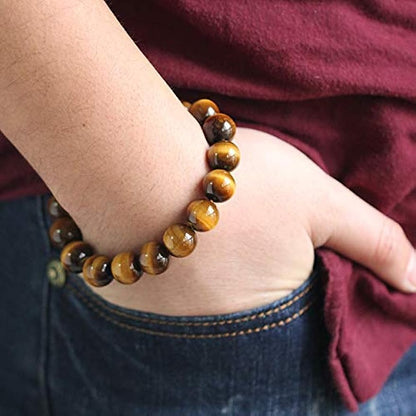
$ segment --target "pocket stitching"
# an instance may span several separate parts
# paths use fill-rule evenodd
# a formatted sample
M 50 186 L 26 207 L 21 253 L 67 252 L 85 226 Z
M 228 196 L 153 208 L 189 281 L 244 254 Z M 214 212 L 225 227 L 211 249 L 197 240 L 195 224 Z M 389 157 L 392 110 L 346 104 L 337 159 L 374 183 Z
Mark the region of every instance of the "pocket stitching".
M 240 336 L 270 330 L 276 327 L 283 327 L 306 313 L 318 298 L 316 297 L 310 301 L 302 308 L 287 318 L 261 326 L 237 331 L 223 333 L 199 334 L 180 334 L 168 332 L 156 331 L 150 329 L 142 328 L 116 321 L 116 320 L 106 315 L 89 301 L 83 297 L 77 292 L 71 288 L 76 296 L 89 308 L 101 317 L 114 324 L 130 331 L 142 332 L 147 334 L 175 338 L 201 339 L 202 338 L 222 338 Z
M 286 302 L 273 308 L 261 312 L 255 313 L 245 317 L 223 320 L 207 322 L 182 322 L 151 318 L 141 317 L 121 311 L 113 309 L 98 299 L 90 297 L 84 290 L 77 288 L 73 285 L 68 286 L 68 288 L 86 303 L 92 302 L 110 313 L 133 320 L 153 324 L 163 324 L 171 326 L 181 326 L 185 327 L 200 326 L 204 327 L 213 326 L 222 326 L 227 324 L 231 324 L 251 321 L 257 319 L 262 319 L 274 313 L 281 312 L 300 300 L 303 297 L 312 290 L 315 285 L 317 280 L 315 278 L 305 289 L 293 298 Z M 80 292 L 86 297 L 90 300 L 82 299 Z

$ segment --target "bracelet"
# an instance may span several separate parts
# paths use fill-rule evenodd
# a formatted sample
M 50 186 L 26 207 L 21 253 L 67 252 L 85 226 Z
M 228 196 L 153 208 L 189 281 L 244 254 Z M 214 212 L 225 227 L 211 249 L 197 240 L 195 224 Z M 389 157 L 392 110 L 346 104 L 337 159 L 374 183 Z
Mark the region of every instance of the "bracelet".
M 154 241 L 145 243 L 141 248 L 139 253 L 131 252 L 123 252 L 116 255 L 111 259 L 107 256 L 95 253 L 91 245 L 83 241 L 81 232 L 74 221 L 53 196 L 48 199 L 47 210 L 53 221 L 49 229 L 49 238 L 52 245 L 61 249 L 60 262 L 65 270 L 75 273 L 81 273 L 86 282 L 96 287 L 101 287 L 107 285 L 114 279 L 123 284 L 131 284 L 137 281 L 145 273 L 152 275 L 162 274 L 168 268 L 170 255 L 177 257 L 185 257 L 192 253 L 195 248 L 197 240 L 195 232 L 203 232 L 211 230 L 217 225 L 219 218 L 219 213 L 215 203 L 228 200 L 234 193 L 236 185 L 233 176 L 229 173 L 236 168 L 240 159 L 240 150 L 232 141 L 236 131 L 236 126 L 234 122 L 228 115 L 221 113 L 217 105 L 209 99 L 201 99 L 191 104 L 185 100 L 181 102 L 200 124 L 206 139 L 210 146 L 207 151 L 207 160 L 211 170 L 203 177 L 202 186 L 206 199 L 198 199 L 190 202 L 186 209 L 187 220 L 182 223 L 173 224 L 166 229 L 162 238 L 162 242 Z

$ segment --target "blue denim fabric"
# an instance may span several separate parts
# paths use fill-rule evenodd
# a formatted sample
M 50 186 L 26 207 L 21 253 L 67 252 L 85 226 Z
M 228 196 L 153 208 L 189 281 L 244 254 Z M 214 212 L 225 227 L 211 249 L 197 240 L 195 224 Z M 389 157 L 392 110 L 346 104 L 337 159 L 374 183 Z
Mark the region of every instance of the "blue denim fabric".
M 0 269 L 2 285 L 0 296 L 0 416 L 28 415 L 91 416 L 97 415 L 184 416 L 269 416 L 348 415 L 332 385 L 327 366 L 328 336 L 325 329 L 322 309 L 323 291 L 319 261 L 315 262 L 314 269 L 307 281 L 287 297 L 259 307 L 237 313 L 199 317 L 169 317 L 115 306 L 98 296 L 75 274 L 68 274 L 64 287 L 53 286 L 48 281 L 46 271 L 48 260 L 59 257 L 59 252 L 50 246 L 47 233 L 50 221 L 46 213 L 46 204 L 49 194 L 0 203 Z M 358 415 L 416 415 L 416 349 L 412 348 L 402 360 L 378 396 L 361 406 Z

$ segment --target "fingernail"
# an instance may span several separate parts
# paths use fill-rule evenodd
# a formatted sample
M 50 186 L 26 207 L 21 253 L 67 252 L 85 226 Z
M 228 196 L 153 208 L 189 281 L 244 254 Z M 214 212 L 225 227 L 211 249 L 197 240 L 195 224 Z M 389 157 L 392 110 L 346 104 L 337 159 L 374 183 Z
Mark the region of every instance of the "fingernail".
M 413 291 L 416 291 L 416 250 L 413 250 L 413 252 L 409 261 L 407 268 L 405 277 L 407 281 L 409 281 L 412 287 L 413 287 Z

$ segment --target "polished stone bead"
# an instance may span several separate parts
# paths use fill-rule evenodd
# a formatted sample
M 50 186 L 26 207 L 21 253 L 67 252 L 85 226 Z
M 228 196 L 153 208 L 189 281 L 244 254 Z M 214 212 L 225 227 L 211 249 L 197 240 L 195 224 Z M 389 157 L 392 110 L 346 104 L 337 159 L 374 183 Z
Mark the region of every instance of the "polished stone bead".
M 189 109 L 189 111 L 195 118 L 200 124 L 203 124 L 206 119 L 211 116 L 219 112 L 218 106 L 212 101 L 208 99 L 201 99 L 194 102 Z
M 169 262 L 169 253 L 166 247 L 162 244 L 155 241 L 151 241 L 143 245 L 140 251 L 140 264 L 144 272 L 152 275 L 156 275 L 162 273 L 167 269 Z
M 182 101 L 182 103 L 189 111 L 189 107 L 190 108 L 192 104 L 190 102 L 186 101 Z
M 208 198 L 216 202 L 222 202 L 228 200 L 234 194 L 236 186 L 234 179 L 231 174 L 227 171 L 222 169 L 216 169 L 209 172 L 203 179 L 203 189 L 207 198 Z
M 236 168 L 240 160 L 240 151 L 238 147 L 233 143 L 229 141 L 219 141 L 210 146 L 207 152 L 207 158 L 209 166 L 213 169 L 224 169 L 228 171 L 231 171 Z
M 169 250 L 170 254 L 176 257 L 183 257 L 187 256 L 192 253 L 196 246 L 196 234 L 194 230 L 188 225 L 184 224 L 173 224 L 167 228 L 163 235 L 163 242 L 166 248 Z
M 111 262 L 109 258 L 105 256 L 101 255 L 94 255 L 87 258 L 83 265 L 82 273 L 84 278 L 86 282 L 93 286 L 97 287 L 101 287 L 106 285 L 110 283 L 113 279 L 111 271 Z
M 62 217 L 56 219 L 52 224 L 49 229 L 49 238 L 51 243 L 55 246 L 59 248 L 63 247 L 70 242 L 77 240 L 81 240 L 82 238 L 81 232 L 71 217 Z
M 114 279 L 121 283 L 126 284 L 131 284 L 137 281 L 143 275 L 143 271 L 140 265 L 139 261 L 139 257 L 132 252 L 123 252 L 116 255 L 113 259 L 111 263 L 111 271 Z
M 71 272 L 78 273 L 82 271 L 83 264 L 88 257 L 93 255 L 93 248 L 88 244 L 82 241 L 73 241 L 63 247 L 60 258 L 62 263 L 65 268 Z
M 214 202 L 206 199 L 199 199 L 191 202 L 187 207 L 187 213 L 188 221 L 195 230 L 200 231 L 208 231 L 213 229 L 217 225 L 219 218 L 219 212 Z
M 69 216 L 69 214 L 63 209 L 54 196 L 52 196 L 48 199 L 47 206 L 47 211 L 51 218 L 55 219 L 60 217 Z
M 214 115 L 207 118 L 203 124 L 203 130 L 205 137 L 210 145 L 218 141 L 223 140 L 232 140 L 235 134 L 236 130 L 236 126 L 233 120 L 226 114 L 219 113 Z

